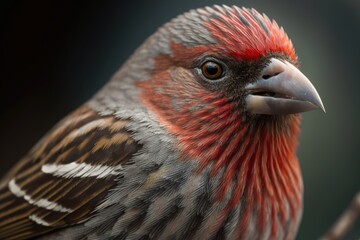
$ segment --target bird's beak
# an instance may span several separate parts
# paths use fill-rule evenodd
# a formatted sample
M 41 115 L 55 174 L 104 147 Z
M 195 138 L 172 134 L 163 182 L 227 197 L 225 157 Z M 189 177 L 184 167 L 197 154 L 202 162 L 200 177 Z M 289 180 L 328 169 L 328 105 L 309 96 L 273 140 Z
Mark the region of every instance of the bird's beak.
M 306 76 L 300 72 L 298 68 L 286 61 L 281 61 L 275 58 L 272 58 L 269 65 L 264 68 L 259 79 L 256 81 L 245 86 L 248 94 L 246 97 L 246 107 L 249 112 L 255 114 L 265 114 L 269 115 L 298 113 L 313 110 L 319 108 L 326 112 L 320 97 L 315 88 Z

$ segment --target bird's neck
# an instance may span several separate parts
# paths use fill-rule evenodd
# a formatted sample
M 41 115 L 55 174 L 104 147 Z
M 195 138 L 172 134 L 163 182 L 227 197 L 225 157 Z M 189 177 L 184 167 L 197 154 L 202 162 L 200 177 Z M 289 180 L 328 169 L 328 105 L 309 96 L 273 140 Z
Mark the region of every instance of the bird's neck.
M 301 206 L 302 186 L 301 172 L 296 153 L 298 142 L 300 119 L 300 115 L 278 116 L 266 116 L 250 120 L 244 120 L 233 108 L 232 104 L 223 99 L 213 99 L 213 106 L 204 108 L 191 112 L 192 116 L 188 118 L 184 112 L 175 118 L 168 119 L 166 126 L 171 133 L 177 135 L 178 145 L 185 159 L 194 159 L 199 161 L 197 172 L 201 172 L 210 165 L 212 177 L 223 173 L 216 195 L 216 200 L 221 201 L 228 191 L 232 191 L 232 197 L 228 204 L 229 209 L 236 207 L 243 197 L 247 198 L 250 205 L 261 205 L 267 198 L 277 202 L 281 206 L 285 206 L 284 201 L 291 202 L 290 210 L 292 214 Z M 285 209 L 280 209 L 280 214 L 285 216 Z
M 271 228 L 272 236 L 276 236 L 280 224 L 284 227 L 290 218 L 298 218 L 301 214 L 303 189 L 300 169 L 296 154 L 299 133 L 300 115 L 274 116 L 259 116 L 250 120 L 242 117 L 233 102 L 215 94 L 203 93 L 193 88 L 191 93 L 194 98 L 187 99 L 189 94 L 180 95 L 189 88 L 179 89 L 165 89 L 159 90 L 155 86 L 161 86 L 155 82 L 144 82 L 139 86 L 142 90 L 142 99 L 145 105 L 155 114 L 159 121 L 177 140 L 176 146 L 182 154 L 182 161 L 198 161 L 198 167 L 195 174 L 201 174 L 204 169 L 210 169 L 211 176 L 219 176 L 220 181 L 214 195 L 214 201 L 225 201 L 225 196 L 230 193 L 231 197 L 223 210 L 228 212 L 244 203 L 247 205 L 240 226 L 244 227 L 248 224 L 250 216 L 256 212 L 256 217 L 260 229 L 265 227 L 267 219 L 273 222 Z M 169 76 L 157 76 L 156 81 L 168 81 Z

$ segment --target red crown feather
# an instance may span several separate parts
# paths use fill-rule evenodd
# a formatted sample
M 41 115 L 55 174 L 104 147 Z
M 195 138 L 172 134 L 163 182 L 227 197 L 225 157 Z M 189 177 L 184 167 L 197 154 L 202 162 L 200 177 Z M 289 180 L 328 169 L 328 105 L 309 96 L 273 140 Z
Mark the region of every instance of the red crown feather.
M 209 30 L 212 35 L 217 41 L 220 48 L 229 54 L 229 56 L 239 59 L 253 60 L 271 53 L 279 53 L 285 55 L 295 62 L 297 61 L 297 57 L 291 41 L 288 37 L 283 28 L 278 26 L 278 25 L 274 20 L 270 20 L 265 14 L 262 15 L 254 9 L 241 8 L 234 6 L 232 8 L 225 6 L 215 6 L 212 8 L 206 8 L 207 14 L 211 14 L 209 20 L 204 23 L 205 27 Z

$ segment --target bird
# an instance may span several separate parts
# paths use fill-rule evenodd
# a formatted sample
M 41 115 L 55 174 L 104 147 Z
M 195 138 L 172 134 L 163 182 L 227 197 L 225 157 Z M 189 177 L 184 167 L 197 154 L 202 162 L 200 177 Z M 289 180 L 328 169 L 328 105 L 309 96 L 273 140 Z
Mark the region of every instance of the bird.
M 299 69 L 299 62 L 290 38 L 275 21 L 251 8 L 221 5 L 192 9 L 164 24 L 139 47 L 105 85 L 90 99 L 58 123 L 10 170 L 2 178 L 0 184 L 0 239 L 263 239 L 295 239 L 302 216 L 303 196 L 303 185 L 297 150 L 302 112 L 319 109 L 325 111 L 321 98 L 312 83 Z

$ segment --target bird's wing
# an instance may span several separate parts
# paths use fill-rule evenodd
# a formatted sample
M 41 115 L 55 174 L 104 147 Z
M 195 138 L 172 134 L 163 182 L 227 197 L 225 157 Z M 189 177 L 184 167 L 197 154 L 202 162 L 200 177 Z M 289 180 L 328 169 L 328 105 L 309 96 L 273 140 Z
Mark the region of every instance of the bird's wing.
M 43 140 L 5 176 L 0 185 L 0 239 L 22 239 L 37 236 L 52 230 L 79 223 L 91 217 L 96 207 L 105 197 L 110 189 L 115 186 L 115 178 L 121 178 L 123 169 L 127 164 L 131 164 L 129 160 L 134 153 L 138 151 L 141 146 L 131 138 L 131 133 L 124 128 L 128 122 L 111 116 L 101 117 L 88 107 L 84 106 L 60 122 Z

